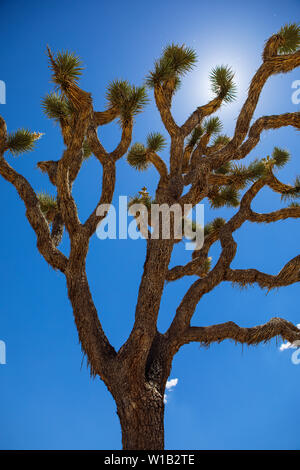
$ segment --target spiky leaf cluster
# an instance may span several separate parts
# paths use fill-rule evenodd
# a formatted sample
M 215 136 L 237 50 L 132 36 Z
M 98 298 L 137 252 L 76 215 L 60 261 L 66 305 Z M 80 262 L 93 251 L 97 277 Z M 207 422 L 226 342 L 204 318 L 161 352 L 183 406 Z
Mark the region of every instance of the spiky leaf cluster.
M 228 174 L 231 169 L 231 162 L 229 161 L 225 163 L 217 169 L 215 171 L 216 175 L 217 174 L 225 175 Z
M 278 148 L 279 147 L 274 147 L 274 149 L 272 153 L 272 158 L 276 167 L 281 168 L 285 166 L 288 162 L 290 159 L 290 154 L 287 150 Z
M 266 175 L 266 166 L 263 160 L 255 159 L 248 167 L 248 177 L 249 181 L 253 181 Z
M 59 86 L 64 91 L 70 82 L 71 82 L 76 84 L 82 74 L 83 69 L 82 67 L 82 63 L 79 57 L 72 52 L 66 51 L 58 52 L 56 56 L 54 57 L 51 55 L 49 49 L 48 52 L 50 59 L 50 66 L 53 72 L 52 79 L 55 85 Z
M 85 139 L 83 143 L 82 149 L 83 151 L 83 159 L 85 160 L 89 158 L 92 154 L 92 151 L 89 145 L 89 143 L 87 139 Z
M 252 182 L 266 175 L 266 165 L 264 160 L 255 159 L 254 161 L 250 163 L 248 167 L 243 165 L 232 164 L 228 174 L 231 175 L 237 179 L 245 180 L 245 184 L 246 183 Z
M 216 136 L 213 141 L 213 145 L 218 146 L 223 146 L 227 145 L 230 142 L 231 138 L 224 134 L 220 134 Z
M 232 182 L 230 186 L 236 189 L 242 189 L 249 183 L 254 181 L 267 175 L 268 167 L 276 166 L 279 168 L 281 168 L 286 164 L 290 157 L 289 152 L 275 147 L 272 155 L 272 159 L 257 159 L 251 162 L 249 166 L 242 164 L 236 164 L 232 162 L 227 162 L 219 168 L 220 169 L 215 170 L 215 174 L 228 175 L 226 176 L 232 177 Z
M 196 126 L 193 130 L 191 134 L 187 140 L 187 146 L 191 147 L 192 148 L 196 145 L 203 134 L 204 132 L 204 130 L 202 126 Z
M 135 204 L 142 204 L 146 207 L 148 211 L 151 209 L 151 204 L 154 203 L 154 202 L 148 194 L 144 194 L 146 195 L 138 195 L 131 197 L 128 203 L 128 209 Z
M 240 201 L 239 197 L 239 193 L 236 188 L 230 185 L 225 187 L 218 191 L 218 193 L 211 198 L 210 197 L 211 207 L 215 209 L 220 208 L 225 206 L 230 207 L 235 207 L 239 206 Z
M 262 160 L 256 160 L 248 166 L 242 165 L 232 164 L 228 175 L 233 177 L 234 181 L 233 185 L 237 188 L 241 189 L 245 187 L 249 183 L 254 181 L 262 177 L 266 174 L 266 166 Z
M 232 102 L 236 97 L 236 86 L 233 80 L 234 78 L 234 73 L 230 67 L 226 65 L 227 66 L 221 65 L 223 66 L 217 66 L 213 68 L 209 76 L 211 84 L 211 88 L 213 92 L 225 102 Z
M 42 101 L 42 107 L 45 113 L 48 117 L 57 121 L 62 120 L 67 120 L 72 113 L 72 108 L 66 99 L 57 93 L 49 93 Z
M 266 165 L 263 160 L 257 159 L 250 163 L 248 167 L 242 164 L 239 165 L 232 162 L 227 162 L 214 172 L 217 174 L 226 175 L 232 177 L 232 181 L 231 186 L 236 189 L 240 189 L 244 188 L 247 184 L 256 180 L 266 175 Z
M 219 134 L 222 129 L 222 124 L 219 118 L 217 117 L 212 117 L 210 118 L 209 118 L 204 122 L 203 127 L 206 133 L 210 135 Z
M 163 150 L 166 146 L 166 141 L 162 134 L 154 132 L 151 132 L 147 137 L 147 148 L 152 151 L 155 152 L 157 152 Z
M 204 274 L 208 274 L 211 269 L 212 262 L 212 258 L 211 257 L 207 257 L 204 262 L 200 269 L 202 275 Z
M 173 80 L 173 85 L 175 90 L 177 89 L 180 83 L 180 77 L 192 69 L 196 62 L 196 54 L 194 50 L 183 45 L 180 46 L 175 44 L 171 44 L 164 49 L 161 58 L 155 62 L 154 70 L 149 73 L 146 82 L 149 87 L 153 88 L 170 80 Z
M 209 235 L 214 232 L 218 231 L 226 222 L 224 218 L 219 217 L 217 218 L 216 218 L 212 221 L 204 226 L 204 234 L 205 236 Z
M 284 26 L 280 29 L 279 34 L 282 38 L 283 40 L 283 44 L 279 47 L 279 51 L 277 51 L 281 54 L 287 54 L 292 53 L 299 49 L 300 45 L 300 25 L 296 23 L 292 23 Z
M 40 133 L 32 132 L 27 129 L 20 129 L 15 132 L 8 135 L 7 142 L 7 146 L 11 153 L 16 156 L 23 153 L 28 152 L 33 150 L 35 142 L 44 134 Z
M 58 208 L 56 198 L 44 192 L 42 192 L 37 194 L 37 195 L 39 202 L 40 207 L 42 212 L 48 221 L 49 222 L 53 221 L 55 215 L 56 215 Z
M 300 176 L 297 176 L 294 183 L 293 187 L 287 191 L 283 193 L 282 194 L 282 199 L 295 199 L 300 197 Z
M 300 204 L 296 202 L 292 202 L 288 207 L 292 208 L 296 208 L 300 207 Z
M 118 110 L 121 122 L 125 122 L 129 120 L 142 111 L 148 102 L 148 100 L 145 87 L 137 87 L 133 85 L 130 85 L 128 81 L 115 80 L 109 84 L 106 94 L 106 98 L 108 102 L 108 108 L 114 108 Z
M 130 165 L 137 170 L 142 171 L 146 170 L 148 167 L 150 163 L 147 157 L 146 149 L 143 144 L 139 143 L 135 143 L 130 149 L 127 155 L 127 160 Z

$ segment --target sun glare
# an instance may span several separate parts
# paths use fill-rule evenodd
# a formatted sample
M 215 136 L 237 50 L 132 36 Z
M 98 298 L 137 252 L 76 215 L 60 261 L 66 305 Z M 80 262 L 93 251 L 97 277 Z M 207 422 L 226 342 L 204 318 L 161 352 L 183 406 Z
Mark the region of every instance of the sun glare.
M 210 73 L 215 66 L 225 65 L 230 67 L 235 74 L 234 79 L 236 86 L 237 96 L 233 103 L 226 104 L 225 102 L 219 112 L 225 117 L 238 109 L 241 105 L 247 95 L 249 84 L 249 79 L 253 74 L 255 70 L 255 64 L 245 59 L 241 50 L 238 45 L 232 45 L 224 44 L 223 48 L 217 47 L 215 49 L 212 47 L 210 52 L 207 56 L 203 51 L 198 51 L 196 46 L 194 46 L 198 55 L 198 62 L 195 68 L 184 78 L 178 98 L 181 111 L 190 113 L 197 106 L 205 104 L 215 96 L 211 89 L 211 84 L 209 78 Z

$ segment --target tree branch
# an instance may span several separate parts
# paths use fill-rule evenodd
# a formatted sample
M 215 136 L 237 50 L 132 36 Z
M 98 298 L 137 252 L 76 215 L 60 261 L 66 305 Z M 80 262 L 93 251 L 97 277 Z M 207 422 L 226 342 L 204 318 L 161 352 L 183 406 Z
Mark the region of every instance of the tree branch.
M 168 176 L 168 169 L 165 163 L 161 158 L 160 156 L 155 153 L 157 152 L 152 151 L 148 151 L 148 155 L 147 155 L 149 160 L 155 167 L 159 174 L 162 179 L 166 179 Z
M 255 269 L 227 269 L 224 276 L 224 281 L 230 281 L 238 284 L 243 287 L 256 283 L 262 288 L 266 288 L 270 290 L 278 287 L 287 286 L 300 281 L 300 254 L 286 264 L 277 275 L 272 275 L 266 274 Z
M 52 223 L 51 237 L 55 246 L 57 247 L 61 243 L 63 235 L 64 229 L 64 223 L 60 213 L 57 213 L 54 218 L 53 222 Z
M 214 113 L 221 105 L 223 100 L 218 96 L 205 105 L 198 107 L 189 117 L 181 127 L 181 130 L 184 136 L 187 137 L 197 125 L 200 125 L 204 118 Z
M 72 272 L 67 273 L 67 281 L 68 293 L 72 306 L 76 325 L 80 342 L 84 353 L 87 357 L 87 361 L 90 366 L 92 376 L 99 375 L 108 386 L 108 380 L 111 373 L 111 369 L 112 361 L 116 358 L 116 353 L 114 349 L 110 344 L 102 328 L 90 291 L 85 271 L 82 272 Z
M 37 238 L 37 246 L 39 251 L 47 262 L 55 269 L 65 272 L 68 260 L 55 246 L 50 233 L 49 226 L 45 218 L 40 209 L 39 202 L 35 193 L 28 181 L 11 167 L 3 157 L 3 149 L 5 145 L 6 133 L 6 123 L 0 115 L 0 173 L 3 178 L 14 186 L 26 207 L 26 216 L 29 222 L 36 234 Z
M 118 113 L 119 114 L 117 110 L 113 108 L 110 108 L 106 110 L 101 112 L 94 112 L 94 121 L 96 125 L 97 126 L 101 126 L 107 124 L 111 122 L 118 117 Z
M 157 107 L 160 113 L 161 118 L 164 125 L 166 129 L 170 136 L 174 136 L 180 134 L 180 128 L 176 123 L 171 113 L 170 108 L 170 104 L 164 95 L 163 89 L 159 86 L 156 86 L 154 90 L 154 94 Z
M 260 140 L 260 136 L 263 130 L 275 129 L 287 126 L 292 126 L 300 130 L 300 112 L 295 112 L 293 113 L 287 113 L 279 115 L 262 116 L 254 122 L 250 129 L 248 139 L 243 144 L 238 147 L 234 142 L 233 139 L 223 148 L 207 157 L 211 170 L 215 170 L 221 167 L 225 163 L 231 160 L 239 160 L 245 158 L 256 146 Z
M 171 343 L 177 342 L 177 339 L 188 326 L 195 311 L 196 307 L 203 295 L 211 291 L 215 287 L 223 281 L 224 274 L 229 267 L 235 255 L 236 251 L 237 245 L 232 236 L 229 226 L 225 225 L 220 231 L 220 239 L 222 248 L 222 252 L 216 265 L 205 278 L 195 281 L 188 290 L 177 309 L 176 314 L 167 333 Z
M 97 207 L 103 204 L 111 204 L 115 189 L 116 167 L 116 161 L 120 159 L 127 151 L 131 143 L 133 123 L 132 118 L 129 121 L 125 122 L 122 128 L 122 133 L 121 140 L 115 150 L 110 153 L 107 153 L 101 144 L 97 136 L 95 129 L 89 129 L 89 134 L 92 150 L 103 166 L 102 187 L 101 197 L 97 206 L 84 224 L 84 229 L 86 230 L 89 238 L 95 232 L 98 225 L 105 218 L 105 214 L 101 216 L 97 215 Z
M 300 65 L 300 51 L 292 54 L 277 56 L 269 58 L 262 64 L 252 79 L 249 89 L 248 96 L 243 106 L 236 123 L 235 131 L 232 143 L 235 146 L 239 146 L 243 141 L 247 134 L 252 117 L 257 105 L 260 94 L 268 78 L 275 74 L 288 72 Z
M 292 343 L 300 340 L 300 332 L 298 328 L 289 321 L 275 317 L 265 324 L 249 328 L 240 327 L 231 321 L 221 324 L 204 327 L 189 327 L 184 333 L 180 342 L 180 345 L 187 344 L 191 342 L 198 342 L 203 345 L 207 346 L 215 342 L 219 343 L 227 339 L 233 340 L 237 343 L 252 345 L 256 345 L 270 341 L 272 338 L 280 336 L 282 340 L 286 340 Z

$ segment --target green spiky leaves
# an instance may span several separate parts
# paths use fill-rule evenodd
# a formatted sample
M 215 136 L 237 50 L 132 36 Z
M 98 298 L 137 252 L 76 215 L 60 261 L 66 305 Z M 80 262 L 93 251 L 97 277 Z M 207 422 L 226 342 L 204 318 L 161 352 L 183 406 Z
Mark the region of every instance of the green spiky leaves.
M 239 195 L 239 191 L 238 193 L 237 189 L 232 186 L 228 186 L 223 188 L 211 199 L 211 207 L 215 209 L 220 208 L 225 206 L 230 207 L 238 207 L 240 202 Z
M 233 80 L 234 78 L 234 73 L 230 67 L 222 65 L 223 66 L 217 66 L 213 68 L 209 76 L 211 83 L 211 87 L 213 92 L 225 102 L 232 102 L 236 97 L 236 86 Z
M 272 158 L 268 157 L 265 159 L 257 159 L 251 162 L 248 166 L 231 162 L 227 162 L 215 171 L 215 174 L 226 175 L 230 180 L 214 195 L 210 198 L 212 207 L 217 208 L 225 206 L 231 206 L 236 207 L 239 203 L 239 197 L 238 190 L 245 188 L 249 182 L 253 182 L 261 178 L 268 176 L 269 172 L 274 167 L 281 168 L 290 160 L 290 155 L 288 151 L 275 147 L 272 153 Z M 300 178 L 298 178 L 292 188 L 282 194 L 282 198 L 295 198 L 300 196 Z
M 87 139 L 85 139 L 83 143 L 82 149 L 83 151 L 83 159 L 86 160 L 92 155 L 92 151 L 90 147 L 89 143 Z
M 222 147 L 226 145 L 230 142 L 231 138 L 224 134 L 222 136 L 221 134 L 216 136 L 213 142 L 213 145 Z
M 146 82 L 148 86 L 152 88 L 165 82 L 172 80 L 174 81 L 174 89 L 177 89 L 180 83 L 180 77 L 190 71 L 196 63 L 197 58 L 194 50 L 183 45 L 180 46 L 175 44 L 171 44 L 164 49 L 161 58 L 155 62 L 154 70 L 149 73 Z
M 125 122 L 129 120 L 142 111 L 148 102 L 148 100 L 146 92 L 145 87 L 138 87 L 130 85 L 128 81 L 115 80 L 109 84 L 106 95 L 106 98 L 108 102 L 108 108 L 114 108 L 118 110 L 121 122 Z
M 224 218 L 218 217 L 211 222 L 205 225 L 204 230 L 204 235 L 206 236 L 218 231 L 222 227 L 224 226 L 226 222 Z
M 7 142 L 7 146 L 11 153 L 15 156 L 19 155 L 26 152 L 33 151 L 35 142 L 40 139 L 43 134 L 41 133 L 32 132 L 27 129 L 20 129 L 15 132 L 8 135 Z
M 44 192 L 42 192 L 37 194 L 37 197 L 39 201 L 40 208 L 41 210 L 48 222 L 52 222 L 54 218 L 57 213 L 58 209 L 56 198 Z
M 65 98 L 61 96 L 57 93 L 49 93 L 42 101 L 42 107 L 45 113 L 49 118 L 57 121 L 62 120 L 67 120 L 72 113 L 72 108 Z
M 288 199 L 296 199 L 300 197 L 300 176 L 297 176 L 294 183 L 293 187 L 287 191 L 283 193 L 282 194 L 282 198 L 283 200 Z
M 166 145 L 166 141 L 164 137 L 160 133 L 152 132 L 147 137 L 147 147 L 140 143 L 136 143 L 132 145 L 127 155 L 127 160 L 130 165 L 137 170 L 142 171 L 146 170 L 151 163 L 149 158 L 150 152 L 157 152 L 164 149 Z
M 152 133 L 150 133 L 147 137 L 147 148 L 152 151 L 155 152 L 157 152 L 163 150 L 166 146 L 166 141 L 162 134 L 154 132 Z
M 146 170 L 151 162 L 147 159 L 146 149 L 144 145 L 140 143 L 135 143 L 130 149 L 127 155 L 127 160 L 130 165 L 137 170 L 142 171 Z
M 203 276 L 207 274 L 208 274 L 211 269 L 212 265 L 212 259 L 211 257 L 207 257 L 204 262 L 200 269 L 199 268 L 199 273 L 202 277 Z
M 193 49 L 189 48 L 184 45 L 180 46 L 175 44 L 171 44 L 165 48 L 163 53 L 163 57 L 170 65 L 173 71 L 177 74 L 181 75 L 186 73 L 192 69 L 196 62 L 197 58 L 195 51 Z
M 281 168 L 285 166 L 288 162 L 290 159 L 290 154 L 287 150 L 281 149 L 275 146 L 272 155 L 272 160 L 273 160 L 276 167 Z
M 227 162 L 222 165 L 222 166 L 215 170 L 215 173 L 218 174 L 224 175 L 228 174 L 231 169 L 231 162 Z
M 192 148 L 197 144 L 202 135 L 203 135 L 204 131 L 203 127 L 199 126 L 196 126 L 193 130 L 191 134 L 187 140 L 187 146 L 188 146 Z
M 254 161 L 249 164 L 247 171 L 247 177 L 249 181 L 253 181 L 266 175 L 266 166 L 263 160 L 255 159 Z
M 283 39 L 283 43 L 279 48 L 278 52 L 281 54 L 287 54 L 292 53 L 298 50 L 300 46 L 300 25 L 296 23 L 292 23 L 284 26 L 280 29 L 279 34 L 282 38 Z
M 151 210 L 151 204 L 153 204 L 155 202 L 148 193 L 145 187 L 144 189 L 143 187 L 142 191 L 139 192 L 139 195 L 138 195 L 131 197 L 128 203 L 128 209 L 134 205 L 137 204 L 142 204 L 146 207 L 148 211 Z
M 247 184 L 256 180 L 266 175 L 267 168 L 265 162 L 257 159 L 250 163 L 250 165 L 246 166 L 242 164 L 239 165 L 232 162 L 227 162 L 215 171 L 215 174 L 226 175 L 232 178 L 232 183 L 229 185 L 237 190 L 244 188 Z
M 254 160 L 248 167 L 243 165 L 231 164 L 230 169 L 227 174 L 228 176 L 232 176 L 234 181 L 232 184 L 236 189 L 240 189 L 244 188 L 247 184 L 256 180 L 262 177 L 266 174 L 266 166 L 262 160 Z
M 222 124 L 219 118 L 217 117 L 211 117 L 204 122 L 203 127 L 206 133 L 210 135 L 217 134 L 222 130 Z
M 62 90 L 66 89 L 70 82 L 77 84 L 79 79 L 82 74 L 83 69 L 81 60 L 78 56 L 71 52 L 67 51 L 58 52 L 55 58 L 48 47 L 48 54 L 50 61 L 50 67 L 53 71 L 52 80 L 55 85 L 59 86 Z

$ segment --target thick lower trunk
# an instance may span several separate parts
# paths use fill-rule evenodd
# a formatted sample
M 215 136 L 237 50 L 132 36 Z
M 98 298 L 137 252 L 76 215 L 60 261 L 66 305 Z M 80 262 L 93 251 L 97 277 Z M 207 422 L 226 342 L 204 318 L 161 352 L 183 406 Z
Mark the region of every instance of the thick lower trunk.
M 122 440 L 123 450 L 160 450 L 164 449 L 164 406 L 163 397 L 154 388 L 141 396 L 136 396 L 128 398 L 123 398 L 117 401 L 117 409 L 122 431 Z

